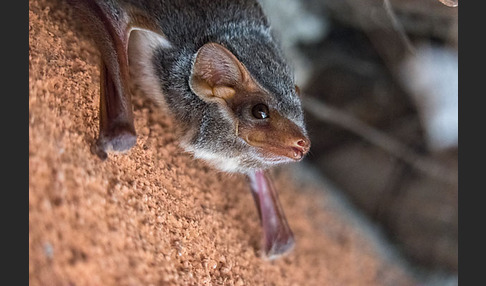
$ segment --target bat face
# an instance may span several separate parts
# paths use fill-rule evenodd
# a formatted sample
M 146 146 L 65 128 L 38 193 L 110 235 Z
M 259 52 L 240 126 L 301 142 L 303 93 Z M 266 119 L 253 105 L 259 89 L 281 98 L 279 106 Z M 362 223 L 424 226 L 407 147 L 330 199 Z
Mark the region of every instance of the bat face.
M 262 89 L 254 93 L 247 93 L 239 97 L 241 101 L 235 102 L 232 110 L 238 123 L 237 136 L 246 142 L 254 151 L 270 165 L 287 162 L 300 161 L 309 150 L 310 146 L 310 142 L 303 127 L 303 122 L 297 122 L 278 108 L 278 103 L 272 95 Z
M 277 164 L 300 161 L 307 153 L 310 147 L 310 141 L 306 134 L 298 91 L 294 90 L 292 94 L 276 95 L 268 91 L 257 83 L 241 62 L 225 48 L 217 44 L 208 43 L 197 52 L 190 81 L 190 87 L 194 93 L 217 109 L 212 115 L 216 121 L 222 123 L 216 128 L 208 128 L 206 133 L 210 133 L 211 143 L 219 148 L 212 148 L 208 144 L 205 149 L 202 143 L 192 150 L 197 157 L 209 161 L 217 167 L 226 171 L 241 171 L 245 172 L 256 169 L 265 169 Z M 292 100 L 282 101 L 282 97 Z

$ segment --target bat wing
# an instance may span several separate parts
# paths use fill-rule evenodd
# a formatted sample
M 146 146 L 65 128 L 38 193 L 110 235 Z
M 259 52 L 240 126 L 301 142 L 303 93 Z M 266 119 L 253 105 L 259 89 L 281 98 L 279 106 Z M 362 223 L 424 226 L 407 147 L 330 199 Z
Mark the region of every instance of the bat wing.
M 129 57 L 129 45 L 131 32 L 136 30 L 141 31 L 139 41 L 135 46 L 139 52 L 136 62 L 138 62 L 138 58 L 145 60 L 144 64 L 150 66 L 154 48 L 163 45 L 167 46 L 168 42 L 158 26 L 153 9 L 145 9 L 144 6 L 137 7 L 133 4 L 129 4 L 123 1 L 81 0 L 68 0 L 69 4 L 79 12 L 80 20 L 90 29 L 101 54 L 100 121 L 100 128 L 98 138 L 91 151 L 103 159 L 107 158 L 107 151 L 126 151 L 136 144 L 136 134 L 134 126 L 129 83 L 130 78 Z M 148 70 L 149 75 L 156 76 L 152 70 Z M 136 4 L 149 4 L 141 1 Z M 146 11 L 151 11 L 152 15 Z

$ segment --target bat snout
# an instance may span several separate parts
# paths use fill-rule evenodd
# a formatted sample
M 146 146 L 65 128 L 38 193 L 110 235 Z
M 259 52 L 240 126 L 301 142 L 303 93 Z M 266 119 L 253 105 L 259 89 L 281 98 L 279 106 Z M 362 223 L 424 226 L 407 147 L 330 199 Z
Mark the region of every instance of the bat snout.
M 307 137 L 305 129 L 286 118 L 274 113 L 269 119 L 273 119 L 267 124 L 259 126 L 254 126 L 241 124 L 238 135 L 250 145 L 256 148 L 263 157 L 273 164 L 289 162 L 297 162 L 303 159 L 309 151 L 311 144 L 309 138 Z
M 304 137 L 292 141 L 291 148 L 293 152 L 291 154 L 293 160 L 299 161 L 307 154 L 310 148 L 310 141 L 308 138 Z

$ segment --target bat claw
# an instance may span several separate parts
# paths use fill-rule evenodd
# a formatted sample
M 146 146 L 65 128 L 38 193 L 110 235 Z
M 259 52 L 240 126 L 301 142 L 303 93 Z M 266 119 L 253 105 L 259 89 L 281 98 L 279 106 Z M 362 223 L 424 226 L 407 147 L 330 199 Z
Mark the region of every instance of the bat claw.
M 102 160 L 106 160 L 108 156 L 106 151 L 105 151 L 97 142 L 93 144 L 90 149 L 93 154 L 97 156 Z
M 125 152 L 132 148 L 136 143 L 136 139 L 137 137 L 135 133 L 131 128 L 124 126 L 117 126 L 116 128 L 112 128 L 111 132 L 106 132 L 100 133 L 99 137 L 95 143 L 91 148 L 91 152 L 96 155 L 103 160 L 107 159 L 107 152 Z
M 291 252 L 295 245 L 295 241 L 293 237 L 292 233 L 288 233 L 286 237 L 276 241 L 273 241 L 264 246 L 264 251 L 263 255 L 265 259 L 269 260 L 273 260 Z

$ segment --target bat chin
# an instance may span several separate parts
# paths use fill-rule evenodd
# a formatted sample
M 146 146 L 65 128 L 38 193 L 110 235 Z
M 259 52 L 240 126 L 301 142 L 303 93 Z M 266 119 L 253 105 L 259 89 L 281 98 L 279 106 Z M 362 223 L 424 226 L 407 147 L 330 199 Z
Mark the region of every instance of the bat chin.
M 304 150 L 296 147 L 277 148 L 273 147 L 274 148 L 267 148 L 262 150 L 261 152 L 265 161 L 273 165 L 276 164 L 296 162 L 300 161 L 304 158 L 305 154 Z
M 265 156 L 265 157 L 264 161 L 272 165 L 295 162 L 296 161 L 286 156 L 274 155 L 272 153 L 272 156 Z
M 309 150 L 309 144 L 306 144 L 304 140 L 300 140 L 297 144 L 284 144 L 276 142 L 259 142 L 255 140 L 251 140 L 247 138 L 245 141 L 251 146 L 256 149 L 259 154 L 269 162 L 296 162 L 301 161 Z

